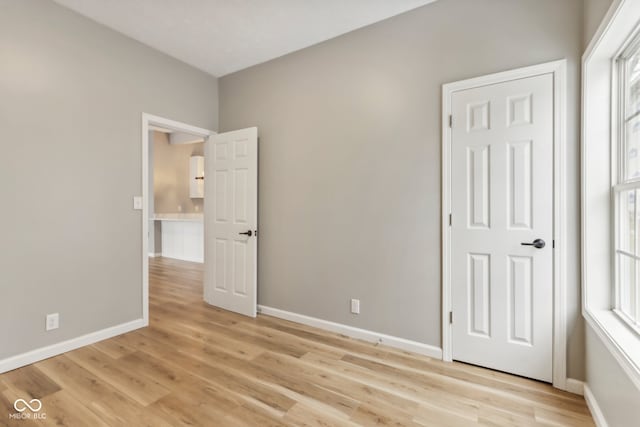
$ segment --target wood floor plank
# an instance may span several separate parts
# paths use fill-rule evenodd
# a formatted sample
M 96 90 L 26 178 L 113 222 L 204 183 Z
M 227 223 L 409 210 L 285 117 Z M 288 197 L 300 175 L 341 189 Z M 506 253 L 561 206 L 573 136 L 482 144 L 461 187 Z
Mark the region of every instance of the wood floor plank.
M 300 361 L 286 359 L 279 355 L 266 353 L 255 361 L 265 368 L 270 368 L 273 372 L 277 372 L 284 366 L 288 366 L 288 370 L 296 376 L 340 395 L 345 395 L 358 402 L 371 404 L 372 406 L 381 405 L 389 405 L 409 410 L 417 408 L 418 404 L 405 397 L 410 394 L 416 394 L 418 390 L 413 390 L 404 396 L 400 394 L 391 392 L 384 386 L 380 387 L 363 377 L 356 381 L 336 369 L 326 370 L 314 363 L 304 363 L 307 359 Z
M 518 399 L 503 390 L 486 388 L 483 390 L 478 390 L 478 385 L 465 383 L 450 377 L 442 376 L 435 376 L 428 372 L 424 372 L 419 374 L 376 362 L 372 362 L 355 356 L 347 355 L 342 360 L 362 366 L 368 366 L 370 369 L 385 375 L 390 379 L 399 379 L 413 383 L 416 387 L 442 393 L 449 393 L 460 398 L 474 400 L 485 406 L 492 407 L 499 409 L 507 408 L 512 411 L 533 418 L 534 414 L 534 407 L 532 402 L 522 399 Z
M 543 424 L 536 421 L 534 416 L 527 414 L 523 414 L 511 411 L 507 409 L 502 410 L 493 406 L 481 406 L 479 414 L 479 425 L 486 426 L 499 426 L 522 427 L 529 427 L 542 426 Z
M 261 353 L 264 349 L 258 345 L 247 340 L 242 340 L 243 337 L 238 335 L 232 336 L 222 333 L 224 329 L 220 327 L 191 319 L 187 322 L 172 318 L 168 320 L 156 321 L 151 324 L 152 327 L 160 330 L 174 333 L 180 336 L 184 336 L 191 340 L 197 341 L 204 344 L 210 344 L 222 347 L 227 351 L 235 353 L 244 358 L 250 359 Z
M 595 426 L 583 398 L 554 388 L 547 384 L 461 363 L 448 363 L 397 349 L 372 344 L 311 327 L 263 315 L 253 319 L 207 305 L 202 299 L 203 264 L 154 257 L 150 262 L 150 326 L 0 375 L 0 426 L 125 426 L 158 427 L 181 426 L 308 426 L 312 427 L 347 426 L 471 427 L 476 426 Z M 14 412 L 13 403 L 18 398 L 41 398 L 48 420 L 13 420 L 1 414 Z
M 433 426 L 435 425 L 443 427 L 465 427 L 477 425 L 477 410 L 472 414 L 461 412 L 456 412 L 437 406 L 437 404 L 429 402 L 420 405 L 413 418 L 413 421 L 424 426 Z
M 64 355 L 38 362 L 37 367 L 67 390 L 78 400 L 111 426 L 129 426 L 133 422 L 140 427 L 165 427 L 169 425 L 160 418 L 146 412 L 144 407 L 95 375 L 80 366 Z
M 134 352 L 136 350 L 123 344 L 117 342 L 113 340 L 106 340 L 95 344 L 94 343 L 93 347 L 101 351 L 114 359 L 118 359 Z
M 13 394 L 11 390 L 5 389 L 0 392 L 0 427 L 36 427 L 40 421 L 28 419 L 20 419 L 12 418 L 11 416 L 18 413 L 14 407 L 14 403 L 18 395 Z
M 435 391 L 417 387 L 411 382 L 403 381 L 396 378 L 391 379 L 379 373 L 355 366 L 350 365 L 340 360 L 327 359 L 314 354 L 308 354 L 303 359 L 312 363 L 316 366 L 334 375 L 329 376 L 323 375 L 329 381 L 327 387 L 331 388 L 348 389 L 351 395 L 362 401 L 375 406 L 381 401 L 396 406 L 407 408 L 418 416 L 426 411 L 426 418 L 431 418 L 433 414 L 429 413 L 429 409 L 421 410 L 420 405 L 425 405 L 429 408 L 435 406 L 465 419 L 469 422 L 477 422 L 479 403 L 472 399 L 468 399 L 445 392 Z M 344 378 L 336 377 L 337 374 Z
M 283 421 L 288 424 L 292 424 L 297 426 L 310 427 L 356 427 L 359 425 L 350 420 L 346 420 L 339 417 L 332 416 L 324 412 L 303 403 L 298 403 L 290 409 L 284 417 Z
M 330 333 L 303 325 L 288 321 L 274 318 L 270 316 L 263 316 L 261 321 L 267 324 L 272 328 L 281 331 L 331 346 L 342 349 L 347 352 L 353 352 L 359 354 L 365 354 L 380 359 L 384 360 L 392 350 L 353 339 L 348 337 Z
M 66 354 L 70 359 L 87 370 L 91 372 L 102 380 L 110 384 L 120 390 L 126 395 L 144 406 L 146 406 L 167 395 L 170 391 L 154 381 L 145 378 L 133 371 L 125 369 L 114 360 L 105 355 L 93 347 L 85 347 Z
M 8 389 L 12 390 L 17 395 L 26 400 L 35 399 L 41 399 L 62 389 L 59 385 L 34 365 L 29 365 L 6 373 L 3 381 Z
M 168 357 L 165 362 L 143 353 L 138 353 L 122 359 L 123 363 L 129 364 L 138 371 L 160 382 L 165 386 L 172 389 L 178 388 L 184 389 L 186 384 L 193 384 L 197 382 L 205 382 L 218 387 L 228 393 L 243 404 L 252 403 L 256 405 L 263 405 L 283 413 L 293 406 L 296 402 L 289 398 L 280 394 L 256 381 L 236 371 L 206 364 L 199 361 L 181 358 L 182 364 L 178 367 L 172 362 L 173 358 Z M 174 353 L 174 357 L 182 357 Z
M 284 421 L 273 417 L 271 417 L 255 411 L 250 406 L 243 406 L 228 414 L 224 419 L 222 424 L 226 426 L 235 426 L 250 427 L 254 426 L 267 427 L 283 427 L 288 425 Z
M 90 426 L 95 427 L 110 427 L 107 423 L 72 396 L 67 390 L 61 390 L 42 399 L 42 413 L 46 413 L 46 419 L 42 421 L 42 425 L 64 427 Z M 39 424 L 40 420 L 35 422 Z
M 369 426 L 381 426 L 404 427 L 420 427 L 420 424 L 412 420 L 407 418 L 405 414 L 394 410 L 388 411 L 384 411 L 379 408 L 364 404 L 363 403 L 356 411 L 352 417 L 352 421 L 360 425 Z
M 233 408 L 221 408 L 216 405 L 217 400 L 208 400 L 204 403 L 192 399 L 192 395 L 185 395 L 182 393 L 173 393 L 160 399 L 152 404 L 149 409 L 158 414 L 164 418 L 173 425 L 188 426 L 220 425 L 222 421 Z
M 213 359 L 201 360 L 191 354 L 187 356 L 183 353 L 169 349 L 158 348 L 159 343 L 153 343 L 144 338 L 136 342 L 145 344 L 140 347 L 148 350 L 153 349 L 153 354 L 163 361 L 150 361 L 150 354 L 142 355 L 140 362 L 148 365 L 144 368 L 149 375 L 161 382 L 163 375 L 168 375 L 157 366 L 167 363 L 184 374 L 169 373 L 172 378 L 177 378 L 180 383 L 176 388 L 180 390 L 182 394 L 189 394 L 192 400 L 203 406 L 217 400 L 216 407 L 229 410 L 241 405 L 245 407 L 251 407 L 256 412 L 263 413 L 268 416 L 275 414 L 281 416 L 295 402 L 273 388 L 256 381 L 246 373 L 241 373 L 248 362 L 237 358 L 225 366 L 228 354 L 216 360 L 221 363 L 209 364 Z M 122 361 L 130 361 L 133 356 L 129 356 Z M 166 401 L 163 405 L 166 411 L 167 407 Z M 151 370 L 157 370 L 154 376 Z M 173 381 L 170 377 L 164 381 Z
M 535 419 L 539 422 L 549 425 L 556 426 L 581 427 L 595 427 L 595 424 L 590 414 L 580 414 L 558 409 L 541 408 L 537 407 L 535 409 Z
M 354 398 L 348 396 L 348 392 L 341 392 L 327 388 L 322 384 L 317 384 L 307 376 L 303 375 L 299 369 L 295 369 L 293 365 L 286 362 L 280 359 L 274 359 L 275 355 L 272 352 L 271 356 L 263 355 L 254 361 L 250 372 L 256 377 L 264 381 L 275 383 L 295 393 L 296 398 L 309 404 L 315 401 L 317 405 L 323 408 L 323 410 L 333 413 L 337 416 L 347 418 L 357 407 L 360 402 Z M 285 356 L 292 360 L 297 359 L 293 357 Z
M 239 329 L 250 335 L 259 336 L 276 341 L 280 341 L 287 340 L 305 352 L 305 355 L 311 352 L 336 359 L 342 358 L 345 354 L 344 350 L 303 338 L 270 328 L 260 324 L 252 322 L 245 322 L 232 325 L 228 328 L 230 334 L 234 334 L 235 331 Z

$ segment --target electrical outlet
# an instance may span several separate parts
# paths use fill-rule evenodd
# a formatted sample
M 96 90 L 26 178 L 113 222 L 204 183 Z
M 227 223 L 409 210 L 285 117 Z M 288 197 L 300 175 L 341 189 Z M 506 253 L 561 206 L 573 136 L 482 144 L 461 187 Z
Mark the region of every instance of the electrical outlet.
M 59 313 L 55 313 L 51 314 L 46 315 L 46 331 L 49 331 L 54 330 L 59 328 Z
M 360 300 L 358 299 L 351 299 L 351 313 L 356 314 L 360 314 Z

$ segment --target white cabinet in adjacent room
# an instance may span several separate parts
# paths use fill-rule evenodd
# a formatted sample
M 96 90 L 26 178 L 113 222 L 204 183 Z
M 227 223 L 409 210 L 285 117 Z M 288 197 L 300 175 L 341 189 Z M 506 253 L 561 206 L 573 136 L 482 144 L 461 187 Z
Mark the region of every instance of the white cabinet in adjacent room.
M 161 238 L 162 256 L 165 257 L 200 263 L 204 262 L 204 232 L 202 218 L 196 219 L 197 215 L 181 214 L 169 215 L 157 215 L 156 221 L 162 221 L 161 232 Z
M 190 185 L 190 198 L 204 198 L 204 156 L 192 156 L 190 159 L 190 175 L 189 179 Z

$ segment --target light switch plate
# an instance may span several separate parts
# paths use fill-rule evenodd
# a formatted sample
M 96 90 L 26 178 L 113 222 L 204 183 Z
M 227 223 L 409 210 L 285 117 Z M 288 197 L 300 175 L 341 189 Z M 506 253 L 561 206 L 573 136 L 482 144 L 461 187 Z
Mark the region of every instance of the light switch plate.
M 140 196 L 134 196 L 133 199 L 133 209 L 136 210 L 142 210 L 142 197 Z
M 360 314 L 360 300 L 358 299 L 351 299 L 351 313 L 354 314 Z

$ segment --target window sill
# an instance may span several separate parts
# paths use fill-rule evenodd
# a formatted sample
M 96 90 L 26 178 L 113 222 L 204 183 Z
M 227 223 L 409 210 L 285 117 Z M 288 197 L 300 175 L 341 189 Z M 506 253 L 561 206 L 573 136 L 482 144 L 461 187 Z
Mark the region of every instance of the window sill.
M 612 310 L 589 310 L 585 309 L 583 314 L 588 323 L 600 338 L 607 348 L 613 355 L 634 384 L 640 391 L 640 337 L 621 319 Z
M 640 340 L 640 326 L 625 313 L 618 309 L 614 309 L 613 311 L 621 322 L 631 331 L 634 332 L 637 339 Z

